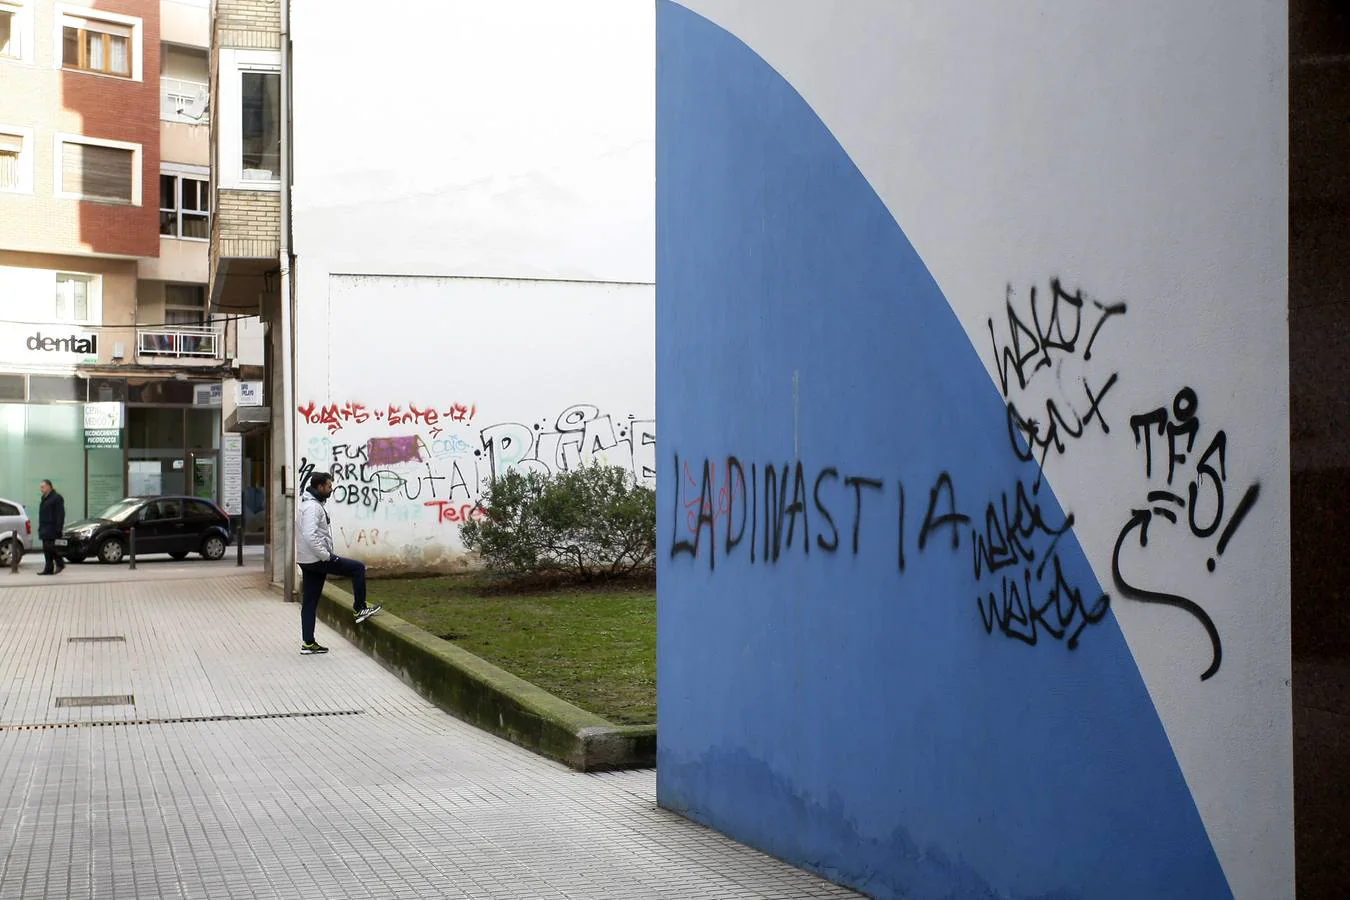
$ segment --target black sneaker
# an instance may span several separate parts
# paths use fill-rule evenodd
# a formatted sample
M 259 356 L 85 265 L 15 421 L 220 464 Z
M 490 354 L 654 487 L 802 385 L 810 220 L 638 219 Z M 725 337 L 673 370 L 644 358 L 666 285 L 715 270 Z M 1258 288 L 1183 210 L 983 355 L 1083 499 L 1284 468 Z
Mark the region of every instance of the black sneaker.
M 382 610 L 382 606 L 377 605 L 373 606 L 368 606 L 355 613 L 355 623 L 359 624 L 378 613 Z
M 328 652 L 328 648 L 322 646 L 315 642 L 302 643 L 300 651 L 301 655 L 323 654 Z

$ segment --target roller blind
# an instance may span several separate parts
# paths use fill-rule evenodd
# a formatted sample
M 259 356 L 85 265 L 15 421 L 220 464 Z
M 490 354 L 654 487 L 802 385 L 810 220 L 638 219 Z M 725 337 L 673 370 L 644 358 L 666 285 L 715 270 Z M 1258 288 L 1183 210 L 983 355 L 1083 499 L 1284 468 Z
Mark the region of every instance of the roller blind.
M 133 174 L 134 152 L 127 149 L 64 142 L 62 150 L 62 191 L 93 199 L 121 201 L 129 203 L 133 201 Z

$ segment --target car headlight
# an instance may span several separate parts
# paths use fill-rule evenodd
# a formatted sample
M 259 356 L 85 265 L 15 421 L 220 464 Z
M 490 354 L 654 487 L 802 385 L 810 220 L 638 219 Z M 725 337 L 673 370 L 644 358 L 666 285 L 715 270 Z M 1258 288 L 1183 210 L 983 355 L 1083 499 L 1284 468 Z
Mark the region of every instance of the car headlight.
M 97 529 L 97 526 L 86 526 L 72 531 L 71 534 L 76 537 L 83 538 L 88 538 L 92 536 Z

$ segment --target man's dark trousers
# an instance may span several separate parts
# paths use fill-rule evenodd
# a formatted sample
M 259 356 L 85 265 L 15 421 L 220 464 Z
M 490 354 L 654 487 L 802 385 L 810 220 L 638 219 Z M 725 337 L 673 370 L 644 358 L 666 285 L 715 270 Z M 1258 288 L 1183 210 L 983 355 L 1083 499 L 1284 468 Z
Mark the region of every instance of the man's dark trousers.
M 60 551 L 54 540 L 43 540 L 44 567 L 43 571 L 49 573 L 58 572 L 64 569 L 65 563 Z
M 314 631 L 318 604 L 327 575 L 351 578 L 354 596 L 354 611 L 359 612 L 366 607 L 366 566 L 358 560 L 335 557 L 329 561 L 299 564 L 302 571 L 302 639 L 306 644 L 315 642 Z

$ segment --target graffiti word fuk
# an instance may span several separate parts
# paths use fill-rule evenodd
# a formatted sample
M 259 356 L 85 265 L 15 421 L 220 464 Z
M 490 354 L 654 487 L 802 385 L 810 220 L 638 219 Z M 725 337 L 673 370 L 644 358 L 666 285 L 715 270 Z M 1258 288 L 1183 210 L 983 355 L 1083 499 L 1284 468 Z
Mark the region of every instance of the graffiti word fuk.
M 363 404 L 351 402 L 320 405 L 313 400 L 296 408 L 308 424 L 326 426 L 330 434 L 335 434 L 349 425 L 362 425 L 372 420 L 395 428 L 408 425 L 429 427 L 432 438 L 438 437 L 442 431 L 441 424 L 446 422 L 463 423 L 471 422 L 476 413 L 476 404 L 453 403 L 442 408 L 409 404 L 405 407 L 392 404 L 369 409 Z
M 808 470 L 803 464 L 745 463 L 734 456 L 692 464 L 676 455 L 671 556 L 704 560 L 714 572 L 719 551 L 725 560 L 740 556 L 751 565 L 775 565 L 786 554 L 829 556 L 844 551 L 858 557 L 865 547 L 894 547 L 897 568 L 901 573 L 935 548 L 959 553 L 963 534 L 969 536 L 979 615 L 986 634 L 995 632 L 1033 646 L 1046 636 L 1076 650 L 1084 629 L 1105 619 L 1110 600 L 1103 594 L 1088 605 L 1081 590 L 1071 584 L 1057 550 L 1059 539 L 1073 527 L 1072 515 L 1052 526 L 1036 498 L 1038 489 L 1021 483 L 986 505 L 982 521 L 976 524 L 958 505 L 956 485 L 948 472 L 939 473 L 924 502 L 908 507 L 904 482 L 842 472 L 834 466 Z M 865 508 L 893 502 L 895 531 L 880 542 L 864 536 Z
M 1002 344 L 992 317 L 987 321 L 1001 393 L 1006 402 L 1008 435 L 1013 452 L 1024 461 L 1037 460 L 1043 466 L 1050 453 L 1065 454 L 1068 442 L 1082 438 L 1095 418 L 1103 434 L 1111 432 L 1101 404 L 1118 379 L 1118 373 L 1092 378 L 1085 372 L 1069 378 L 1064 363 L 1074 361 L 1080 371 L 1092 358 L 1093 345 L 1109 318 L 1127 313 L 1125 303 L 1107 305 L 1085 297 L 1081 290 L 1069 293 L 1058 279 L 1051 279 L 1048 297 L 1031 287 L 1025 309 L 1019 311 L 1014 302 L 1012 285 L 1008 285 L 1006 303 L 1007 329 Z M 1042 369 L 1054 370 L 1055 382 L 1046 386 L 1049 394 L 1030 395 L 1026 392 Z
M 1200 680 L 1207 680 L 1219 671 L 1222 660 L 1222 642 L 1217 628 L 1207 611 L 1197 602 L 1170 592 L 1143 588 L 1125 577 L 1121 564 L 1122 551 L 1133 534 L 1141 548 L 1148 548 L 1150 528 L 1160 519 L 1177 526 L 1183 514 L 1192 537 L 1206 541 L 1218 533 L 1212 554 L 1207 554 L 1206 567 L 1212 573 L 1238 529 L 1260 497 L 1260 484 L 1256 481 L 1245 489 L 1225 523 L 1228 481 L 1227 434 L 1219 429 L 1207 443 L 1202 442 L 1198 395 L 1191 387 L 1183 387 L 1175 396 L 1170 407 L 1162 407 L 1132 416 L 1130 422 L 1136 446 L 1143 447 L 1145 477 L 1151 480 L 1165 476 L 1166 489 L 1149 490 L 1146 505 L 1132 510 L 1117 536 L 1112 563 L 1113 580 L 1122 597 L 1173 607 L 1192 615 L 1206 631 L 1211 645 L 1211 659 Z M 1179 474 L 1185 480 L 1185 489 L 1172 490 Z
M 335 506 L 363 507 L 375 512 L 388 502 L 415 501 L 428 506 L 438 500 L 453 502 L 460 498 L 472 505 L 476 500 L 477 493 L 458 464 L 453 464 L 448 475 L 438 473 L 429 462 L 423 462 L 417 471 L 401 472 L 366 461 L 367 448 L 338 444 L 333 447 L 333 462 L 329 469 L 334 481 L 334 487 L 330 502 Z M 302 458 L 299 473 L 302 490 L 316 469 L 316 465 L 307 458 Z

